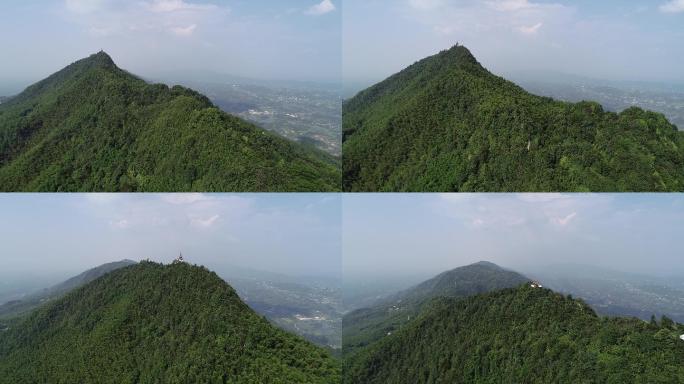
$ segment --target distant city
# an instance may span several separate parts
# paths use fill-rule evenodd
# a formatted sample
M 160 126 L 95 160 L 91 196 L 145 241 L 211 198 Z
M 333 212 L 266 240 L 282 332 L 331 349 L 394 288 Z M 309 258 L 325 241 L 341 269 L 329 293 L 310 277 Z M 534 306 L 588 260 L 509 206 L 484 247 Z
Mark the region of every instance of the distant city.
M 214 104 L 226 112 L 240 117 L 270 131 L 292 140 L 318 148 L 334 156 L 341 156 L 341 108 L 342 102 L 341 91 L 334 86 L 303 83 L 299 84 L 268 84 L 264 81 L 252 82 L 246 79 L 235 81 L 222 82 L 196 81 L 186 81 L 181 83 L 208 96 Z
M 546 79 L 533 79 L 529 76 L 517 76 L 513 75 L 510 79 L 530 92 L 537 95 L 551 97 L 558 100 L 573 102 L 586 101 L 594 101 L 600 103 L 607 111 L 620 112 L 631 107 L 636 107 L 664 114 L 670 122 L 677 126 L 680 130 L 684 130 L 684 89 L 673 87 L 669 88 L 655 84 L 642 83 L 628 83 L 595 81 L 581 78 L 554 81 Z

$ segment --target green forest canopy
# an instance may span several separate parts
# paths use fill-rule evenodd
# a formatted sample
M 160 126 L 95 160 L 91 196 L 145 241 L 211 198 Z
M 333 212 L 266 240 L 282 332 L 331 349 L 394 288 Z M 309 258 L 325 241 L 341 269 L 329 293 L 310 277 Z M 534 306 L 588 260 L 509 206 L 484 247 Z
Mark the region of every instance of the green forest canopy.
M 519 273 L 505 269 L 493 263 L 483 261 L 473 264 L 460 267 L 441 273 L 436 276 L 386 299 L 369 308 L 364 308 L 353 311 L 345 315 L 343 319 L 343 352 L 345 356 L 349 356 L 366 346 L 396 331 L 412 321 L 421 311 L 423 307 L 433 299 L 440 297 L 460 298 L 507 288 L 515 287 L 530 280 Z
M 667 318 L 649 323 L 636 319 L 598 317 L 591 308 L 579 300 L 525 284 L 518 288 L 506 289 L 462 299 L 441 298 L 433 300 L 419 317 L 403 328 L 347 358 L 345 365 L 344 383 L 384 384 L 445 383 L 622 383 L 684 383 L 684 341 L 678 339 L 684 328 Z
M 187 88 L 148 83 L 118 68 L 106 53 L 101 52 L 70 65 L 0 105 L 0 191 L 164 191 L 238 191 L 338 191 L 342 185 L 338 160 L 317 150 L 283 139 L 238 118 L 220 111 L 204 96 Z
M 358 94 L 343 104 L 343 187 L 345 191 L 432 191 L 439 192 L 462 191 L 539 191 L 684 191 L 684 135 L 661 114 L 630 108 L 618 114 L 606 111 L 596 102 L 567 103 L 533 95 L 512 83 L 492 74 L 482 67 L 466 48 L 459 45 L 421 61 Z
M 181 263 L 166 266 L 150 262 L 142 263 L 116 270 L 35 311 L 11 325 L 9 330 L 0 332 L 0 382 L 15 383 L 153 383 L 334 383 L 341 381 L 339 365 L 326 351 L 296 336 L 276 328 L 241 301 L 233 289 L 214 273 L 203 268 Z

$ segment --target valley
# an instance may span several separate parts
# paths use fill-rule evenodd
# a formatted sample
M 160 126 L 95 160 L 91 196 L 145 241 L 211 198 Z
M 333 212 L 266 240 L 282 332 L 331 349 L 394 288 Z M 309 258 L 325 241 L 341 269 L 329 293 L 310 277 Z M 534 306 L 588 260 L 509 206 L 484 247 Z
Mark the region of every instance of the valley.
M 615 83 L 587 80 L 570 83 L 528 79 L 519 81 L 520 85 L 533 94 L 550 97 L 559 100 L 571 102 L 580 102 L 584 100 L 593 100 L 603 105 L 606 110 L 618 113 L 635 106 L 648 110 L 661 113 L 666 116 L 669 120 L 681 130 L 684 130 L 684 90 L 667 90 L 649 87 L 648 85 L 633 85 L 617 82 Z
M 196 81 L 181 81 L 182 84 L 198 90 L 209 97 L 211 101 L 224 111 L 242 118 L 290 140 L 315 147 L 337 157 L 341 156 L 341 98 L 338 91 L 332 86 L 299 85 L 262 85 L 244 80 L 233 83 L 204 82 Z
M 546 271 L 532 274 L 548 287 L 558 292 L 569 294 L 584 300 L 599 314 L 607 316 L 637 317 L 645 321 L 650 321 L 652 315 L 658 318 L 665 316 L 684 324 L 684 289 L 676 283 L 677 279 L 668 279 L 663 277 L 626 273 L 580 266 L 566 266 L 553 268 Z
M 300 278 L 295 282 L 291 282 L 296 278 L 291 278 L 286 281 L 275 281 L 268 279 L 261 280 L 242 278 L 228 278 L 227 280 L 236 290 L 241 298 L 254 310 L 267 318 L 276 325 L 281 328 L 299 335 L 316 344 L 334 349 L 340 349 L 342 345 L 341 330 L 342 318 L 339 286 L 330 286 L 308 281 L 304 278 Z

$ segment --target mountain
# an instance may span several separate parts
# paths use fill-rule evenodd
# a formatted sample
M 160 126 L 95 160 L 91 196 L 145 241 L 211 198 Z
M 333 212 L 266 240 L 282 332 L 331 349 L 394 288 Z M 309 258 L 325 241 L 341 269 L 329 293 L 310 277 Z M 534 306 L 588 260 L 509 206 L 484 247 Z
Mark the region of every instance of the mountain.
M 399 294 L 395 301 L 420 301 L 436 297 L 462 297 L 517 286 L 530 280 L 526 277 L 516 272 L 505 269 L 491 262 L 482 261 L 480 262 L 446 271 Z
M 279 137 L 238 118 L 220 111 L 204 96 L 187 88 L 148 83 L 117 67 L 107 53 L 101 52 L 77 62 L 29 87 L 25 91 L 0 105 L 0 191 L 126 191 L 335 191 L 340 189 L 341 183 L 337 160 L 321 152 Z
M 343 338 L 343 351 L 345 355 L 350 355 L 362 348 L 395 332 L 411 322 L 431 299 L 442 297 L 459 298 L 517 286 L 530 280 L 515 272 L 507 270 L 489 262 L 480 262 L 474 264 L 457 268 L 440 274 L 435 277 L 390 297 L 371 307 L 356 310 L 344 315 L 342 332 Z
M 661 276 L 650 276 L 646 274 L 639 274 L 627 273 L 589 266 L 566 264 L 543 267 L 543 270 L 532 273 L 539 280 L 547 287 L 561 293 L 570 294 L 585 301 L 600 315 L 637 317 L 643 320 L 649 320 L 653 314 L 657 317 L 666 316 L 678 322 L 684 322 L 684 287 L 681 283 L 681 275 L 672 281 Z
M 349 191 L 684 191 L 684 135 L 661 114 L 630 108 L 620 113 L 607 112 L 596 102 L 569 103 L 532 95 L 516 85 L 487 71 L 464 46 L 457 46 L 420 61 L 349 99 L 343 106 L 343 189 Z
M 507 289 L 461 299 L 437 299 L 431 302 L 424 312 L 410 324 L 348 359 L 343 383 L 394 383 L 566 383 L 684 383 L 684 342 L 679 337 L 684 331 L 684 326 L 665 318 L 660 322 L 645 322 L 636 319 L 602 318 L 581 301 L 564 296 L 543 288 L 535 288 L 527 284 L 516 288 Z
M 684 92 L 676 90 L 675 86 L 671 89 L 656 89 L 657 84 L 652 86 L 645 84 L 641 86 L 628 83 L 621 83 L 603 82 L 593 79 L 588 79 L 564 82 L 562 78 L 556 81 L 547 82 L 540 79 L 518 77 L 514 80 L 529 92 L 543 96 L 551 97 L 557 100 L 572 102 L 579 102 L 585 100 L 594 100 L 598 102 L 608 111 L 619 112 L 635 106 L 652 111 L 661 113 L 680 130 L 684 130 L 684 111 L 681 107 L 684 103 Z
M 14 300 L 0 305 L 0 318 L 6 318 L 26 313 L 47 302 L 60 297 L 72 290 L 82 286 L 112 271 L 135 264 L 136 262 L 129 260 L 124 260 L 117 262 L 107 263 L 86 271 L 63 282 L 54 286 L 33 294 L 21 300 Z
M 142 262 L 136 265 L 116 270 L 73 291 L 62 298 L 33 312 L 25 319 L 0 333 L 0 381 L 16 383 L 48 382 L 53 383 L 93 382 L 104 383 L 137 383 L 142 382 L 189 383 L 331 383 L 340 381 L 340 367 L 324 350 L 273 326 L 241 301 L 234 290 L 217 275 L 203 268 L 179 262 L 170 265 Z
M 308 86 L 293 84 L 287 88 L 276 83 L 260 85 L 257 81 L 239 79 L 229 82 L 217 80 L 203 82 L 186 80 L 178 78 L 173 82 L 197 90 L 208 97 L 218 107 L 225 112 L 234 115 L 285 138 L 304 144 L 309 144 L 334 156 L 341 157 L 341 100 L 339 88 L 328 89 L 326 84 L 312 84 Z

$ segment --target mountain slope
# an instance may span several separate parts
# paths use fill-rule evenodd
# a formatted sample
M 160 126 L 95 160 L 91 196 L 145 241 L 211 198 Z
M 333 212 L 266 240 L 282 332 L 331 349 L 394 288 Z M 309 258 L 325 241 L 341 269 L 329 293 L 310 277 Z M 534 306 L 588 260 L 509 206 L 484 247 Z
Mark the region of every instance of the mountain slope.
M 238 118 L 219 111 L 204 95 L 179 86 L 152 85 L 118 68 L 107 54 L 101 52 L 70 65 L 0 105 L 0 190 L 13 191 L 322 191 L 340 190 L 341 181 L 338 166 L 332 157 L 276 136 Z
M 0 305 L 0 318 L 4 318 L 19 315 L 30 311 L 50 300 L 58 298 L 70 291 L 86 284 L 110 272 L 127 266 L 134 265 L 136 262 L 129 260 L 124 260 L 117 262 L 107 263 L 84 272 L 61 283 L 20 300 L 14 300 Z
M 297 337 L 274 327 L 243 303 L 232 288 L 216 275 L 203 268 L 180 263 L 166 266 L 148 261 L 110 273 L 70 293 L 63 298 L 30 314 L 26 319 L 0 334 L 0 382 L 23 383 L 43 382 L 58 383 L 90 382 L 111 383 L 163 382 L 168 383 L 332 383 L 339 379 L 339 366 L 325 351 Z
M 343 317 L 343 350 L 345 355 L 349 355 L 366 346 L 391 334 L 412 321 L 421 311 L 426 303 L 435 298 L 442 297 L 460 298 L 507 288 L 515 287 L 530 280 L 515 272 L 507 270 L 489 262 L 480 262 L 474 264 L 457 268 L 440 274 L 435 277 L 397 294 L 373 307 L 352 311 Z
M 585 303 L 546 290 L 525 285 L 518 288 L 504 290 L 459 300 L 445 299 L 433 301 L 423 314 L 408 326 L 357 354 L 346 364 L 344 383 L 378 383 L 501 383 L 681 383 L 684 379 L 684 341 L 679 339 L 679 334 L 684 332 L 684 327 L 665 319 L 659 324 L 645 322 L 635 319 L 609 319 L 597 317 Z
M 618 114 L 605 112 L 599 104 L 590 102 L 566 103 L 532 95 L 514 84 L 492 74 L 482 67 L 466 48 L 458 46 L 418 62 L 356 95 L 343 105 L 343 189 L 348 191 L 684 191 L 684 132 L 679 132 L 663 115 L 632 108 Z

